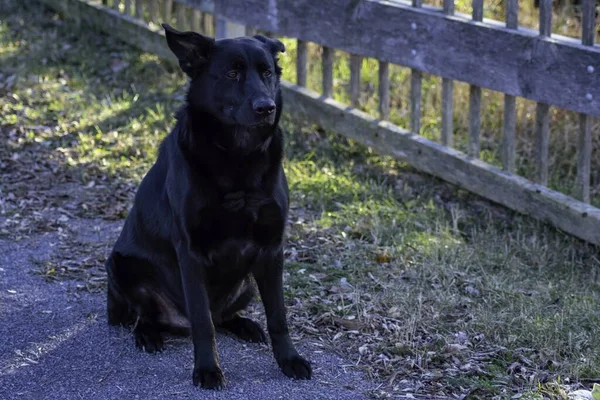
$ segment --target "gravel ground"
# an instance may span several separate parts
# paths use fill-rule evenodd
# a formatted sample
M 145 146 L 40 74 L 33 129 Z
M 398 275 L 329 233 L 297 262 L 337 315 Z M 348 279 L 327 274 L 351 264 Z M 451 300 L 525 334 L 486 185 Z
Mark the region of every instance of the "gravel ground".
M 191 341 L 186 338 L 168 338 L 165 351 L 157 355 L 142 353 L 135 348 L 132 336 L 125 329 L 111 328 L 106 323 L 104 295 L 78 290 L 74 281 L 47 282 L 40 276 L 31 273 L 36 269 L 35 262 L 46 260 L 56 251 L 59 238 L 55 233 L 45 233 L 20 242 L 0 240 L 0 399 L 162 399 L 166 398 L 251 399 L 365 399 L 364 392 L 374 387 L 374 383 L 348 366 L 348 362 L 324 351 L 316 343 L 299 343 L 299 351 L 313 362 L 313 381 L 294 381 L 287 378 L 280 372 L 268 347 L 262 345 L 246 344 L 226 335 L 218 335 L 217 339 L 221 365 L 228 380 L 227 388 L 220 392 L 198 389 L 192 385 L 191 376 L 193 362 Z M 105 223 L 100 228 L 96 222 L 79 221 L 77 228 L 80 239 L 91 240 L 109 230 L 114 230 L 118 225 Z

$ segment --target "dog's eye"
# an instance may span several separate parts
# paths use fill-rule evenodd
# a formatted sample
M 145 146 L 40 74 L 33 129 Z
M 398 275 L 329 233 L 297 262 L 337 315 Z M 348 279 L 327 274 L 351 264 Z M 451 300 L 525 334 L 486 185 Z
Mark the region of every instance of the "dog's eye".
M 269 70 L 267 70 L 263 72 L 263 76 L 267 78 L 271 76 L 272 74 L 273 73 Z
M 238 71 L 234 70 L 230 71 L 226 74 L 226 76 L 227 78 L 232 79 L 237 79 L 239 75 Z

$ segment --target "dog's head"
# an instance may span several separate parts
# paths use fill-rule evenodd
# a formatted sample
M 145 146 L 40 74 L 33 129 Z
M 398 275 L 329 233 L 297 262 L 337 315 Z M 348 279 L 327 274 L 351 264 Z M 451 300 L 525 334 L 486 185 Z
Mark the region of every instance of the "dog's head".
M 214 40 L 194 32 L 180 32 L 163 23 L 168 45 L 179 61 L 180 67 L 191 79 L 188 95 L 188 102 L 194 108 L 209 113 L 225 125 L 246 130 L 261 129 L 275 124 L 279 116 L 281 106 L 279 88 L 281 70 L 277 63 L 278 52 L 285 52 L 285 46 L 278 40 L 268 38 L 261 35 L 231 39 Z

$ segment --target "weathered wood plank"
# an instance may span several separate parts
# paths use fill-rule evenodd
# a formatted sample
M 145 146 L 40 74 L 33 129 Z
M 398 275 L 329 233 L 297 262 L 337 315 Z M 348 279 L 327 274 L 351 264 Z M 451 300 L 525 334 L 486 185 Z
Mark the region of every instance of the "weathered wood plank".
M 124 14 L 129 15 L 131 15 L 131 1 L 133 0 L 124 0 Z
M 159 11 L 158 13 L 159 8 L 159 4 L 158 0 L 148 0 L 149 21 L 153 23 L 158 23 L 158 17 Z
M 317 43 L 352 53 L 418 69 L 424 72 L 460 81 L 580 112 L 600 116 L 600 74 L 581 74 L 581 69 L 591 64 L 600 69 L 600 47 L 587 49 L 574 39 L 550 40 L 538 37 L 537 33 L 524 28 L 514 31 L 506 28 L 503 23 L 476 22 L 460 15 L 450 17 L 428 7 L 413 7 L 402 2 L 329 0 L 277 0 L 268 2 L 263 0 L 221 0 L 216 5 L 220 13 L 232 19 L 283 35 Z
M 548 159 L 549 151 L 549 105 L 544 103 L 538 103 L 536 109 L 536 174 L 535 178 L 536 182 L 546 185 L 548 184 L 549 168 L 549 163 Z M 540 0 L 540 14 L 539 33 L 541 37 L 548 37 L 551 35 L 552 15 L 552 0 Z
M 331 99 L 322 99 L 317 93 L 282 81 L 282 89 L 287 106 L 285 112 L 292 112 L 295 117 L 316 122 L 324 128 L 356 140 L 380 152 L 397 157 L 423 171 L 434 175 L 517 211 L 548 222 L 569 233 L 600 246 L 600 209 L 591 206 L 517 176 L 506 173 L 479 160 L 471 159 L 461 152 L 440 145 L 406 131 L 386 121 L 380 121 L 356 109 L 348 110 L 346 106 Z M 167 47 L 163 31 L 147 26 L 143 23 L 96 4 L 85 3 L 81 0 L 39 0 L 64 14 L 85 20 L 97 29 L 113 35 L 145 51 L 154 53 L 176 64 L 176 61 Z
M 334 49 L 327 47 L 323 47 L 322 52 L 322 92 L 323 96 L 329 97 L 333 97 L 333 75 L 334 53 Z
M 503 169 L 511 173 L 515 173 L 516 139 L 516 99 L 513 95 L 506 94 L 504 97 L 504 115 L 503 132 L 502 155 L 502 161 Z M 518 0 L 506 0 L 506 26 L 510 29 L 518 29 L 518 15 L 519 9 Z
M 504 113 L 503 132 L 502 155 L 502 161 L 503 169 L 511 173 L 515 172 L 516 137 L 516 99 L 514 96 L 506 95 L 504 97 Z
M 206 35 L 214 37 L 214 28 L 215 24 L 213 15 L 207 13 L 203 13 L 202 18 L 202 33 Z
M 482 92 L 480 87 L 476 85 L 470 85 L 469 108 L 469 153 L 472 157 L 479 158 L 480 150 L 481 111 L 481 98 Z M 472 9 L 472 19 L 475 21 L 483 21 L 483 0 L 473 0 Z
M 473 0 L 472 11 L 472 19 L 475 21 L 482 21 L 483 19 L 483 0 Z
M 455 4 L 454 0 L 444 0 L 443 7 L 443 12 L 447 15 L 453 15 L 455 11 Z
M 422 92 L 422 75 L 421 71 L 416 69 L 411 69 L 411 91 L 410 95 L 411 107 L 411 114 L 410 118 L 411 122 L 410 127 L 411 131 L 419 135 L 421 128 L 421 114 Z
M 135 17 L 139 19 L 143 19 L 144 17 L 144 0 L 135 0 Z
M 576 194 L 579 199 L 586 203 L 590 203 L 590 178 L 591 166 L 592 144 L 592 117 L 584 114 L 580 114 L 580 129 L 577 147 L 577 166 L 576 189 Z
M 163 0 L 163 14 L 164 22 L 171 23 L 172 19 L 173 4 L 173 0 Z
M 536 150 L 536 170 L 535 181 L 546 186 L 548 183 L 548 173 L 549 135 L 549 105 L 542 103 L 538 103 L 536 109 L 536 138 L 535 142 Z
M 480 150 L 480 139 L 481 117 L 481 88 L 472 84 L 470 87 L 469 106 L 469 126 L 468 130 L 469 134 L 469 155 L 476 158 L 479 158 Z
M 113 0 L 113 8 L 118 11 L 120 10 L 120 0 Z
M 202 15 L 200 11 L 195 9 L 192 9 L 191 22 L 191 27 L 192 31 L 197 32 L 201 32 L 202 30 Z
M 390 106 L 390 93 L 389 86 L 390 88 L 389 71 L 389 64 L 385 62 L 379 61 L 378 76 L 378 83 L 379 111 L 380 119 L 385 120 L 389 120 Z
M 539 20 L 540 18 L 539 28 L 540 36 L 550 37 L 552 32 L 552 6 L 553 0 L 540 0 L 539 7 Z
M 518 0 L 506 0 L 506 24 L 507 28 L 512 29 L 518 29 L 518 17 L 519 9 Z
M 296 81 L 298 85 L 305 87 L 307 86 L 307 82 L 308 70 L 307 72 L 308 64 L 308 43 L 299 39 L 297 42 L 297 51 L 296 70 L 297 72 Z
M 442 81 L 442 115 L 441 138 L 442 145 L 453 146 L 453 93 L 454 83 L 451 79 L 443 78 Z
M 592 117 L 584 114 L 580 114 L 580 129 L 577 147 L 577 159 L 576 196 L 581 200 L 587 203 L 590 203 L 590 180 L 591 166 L 592 144 Z M 595 12 L 596 0 L 584 0 L 582 10 L 583 23 L 582 24 L 582 44 L 588 46 L 593 46 L 595 37 Z M 594 67 L 589 65 L 585 73 L 594 73 Z
M 422 89 L 422 74 L 421 70 L 413 68 L 411 71 L 411 92 L 410 96 L 411 106 L 411 122 L 410 127 L 412 132 L 419 134 L 421 127 L 421 117 Z M 412 6 L 415 8 L 422 8 L 422 0 L 412 0 Z M 414 22 L 410 24 L 412 30 L 417 30 L 418 26 Z M 416 49 L 412 49 L 411 52 L 414 57 L 418 55 Z
M 361 73 L 362 57 L 358 55 L 350 54 L 350 93 L 351 103 L 352 107 L 359 107 L 360 89 L 360 81 Z
M 185 31 L 189 30 L 189 25 L 188 27 L 189 22 L 186 16 L 186 7 L 184 4 L 176 2 L 175 4 L 176 10 L 176 21 L 177 29 L 180 30 Z
M 453 92 L 454 84 L 452 80 L 448 78 L 442 78 L 442 113 L 441 140 L 442 144 L 449 146 L 453 146 Z M 444 14 L 449 15 L 453 15 L 455 10 L 454 0 L 444 0 L 443 9 Z

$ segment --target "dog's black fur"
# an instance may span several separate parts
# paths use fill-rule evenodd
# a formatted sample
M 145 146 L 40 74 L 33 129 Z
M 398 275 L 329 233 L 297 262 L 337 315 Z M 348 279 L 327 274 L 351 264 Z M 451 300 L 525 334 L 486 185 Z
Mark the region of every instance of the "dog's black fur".
M 251 276 L 256 281 L 266 312 L 268 330 L 275 358 L 286 376 L 301 379 L 311 379 L 311 365 L 297 353 L 289 337 L 282 290 L 283 240 L 289 198 L 287 181 L 282 167 L 283 139 L 278 126 L 282 105 L 279 83 L 281 71 L 277 63 L 277 54 L 286 50 L 281 42 L 258 35 L 251 38 L 214 40 L 193 32 L 180 32 L 163 23 L 169 47 L 177 57 L 181 68 L 191 79 L 185 106 L 179 111 L 176 126 L 162 143 L 157 160 L 142 181 L 123 229 L 106 264 L 109 279 L 107 306 L 109 323 L 113 325 L 132 325 L 137 346 L 151 352 L 163 350 L 163 333 L 178 330 L 191 331 L 194 348 L 193 384 L 208 388 L 222 388 L 225 382 L 215 348 L 215 327 L 227 330 L 246 340 L 264 342 L 267 336 L 256 322 L 238 315 L 255 296 Z

